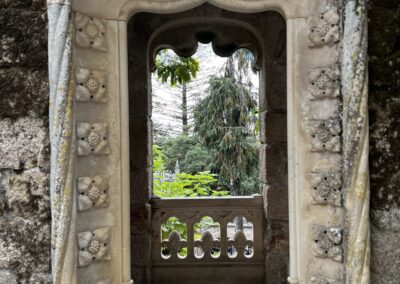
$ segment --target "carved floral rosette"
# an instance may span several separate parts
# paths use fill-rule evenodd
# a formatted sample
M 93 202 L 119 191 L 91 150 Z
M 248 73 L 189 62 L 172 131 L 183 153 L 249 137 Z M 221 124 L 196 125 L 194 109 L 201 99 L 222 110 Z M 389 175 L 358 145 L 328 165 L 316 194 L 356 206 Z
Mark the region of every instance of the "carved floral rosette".
M 325 152 L 325 151 L 337 153 L 341 152 L 341 139 L 340 135 L 342 131 L 341 124 L 341 120 L 338 118 L 331 118 L 326 120 L 310 120 L 310 126 L 309 130 L 311 137 L 311 151 L 316 152 Z
M 77 180 L 77 189 L 79 194 L 78 197 L 78 210 L 83 211 L 88 210 L 94 208 L 107 207 L 109 204 L 109 192 L 108 194 L 109 187 L 108 180 L 109 180 L 108 176 L 104 176 L 84 177 L 79 177 Z
M 80 267 L 87 266 L 93 262 L 96 261 L 110 260 L 111 258 L 109 246 L 109 242 L 111 233 L 111 229 L 108 227 L 96 229 L 93 232 L 89 231 L 81 232 L 77 234 L 78 246 L 78 263 Z
M 75 19 L 75 41 L 78 47 L 89 48 L 96 50 L 103 51 L 107 51 L 106 39 L 105 24 L 104 20 L 102 20 L 84 15 L 76 12 Z
M 315 203 L 315 204 L 324 205 L 328 204 L 339 207 L 342 206 L 342 180 L 341 171 L 335 172 L 310 172 L 311 194 Z
M 309 33 L 310 47 L 321 47 L 326 45 L 331 46 L 335 45 L 339 41 L 340 37 L 339 22 L 340 16 L 336 7 L 331 7 L 321 14 L 310 17 L 308 24 L 309 28 Z
M 76 71 L 76 87 L 75 92 L 76 100 L 79 101 L 107 102 L 107 82 L 106 84 L 107 77 L 105 73 L 100 71 L 85 69 L 87 68 L 80 68 L 78 67 Z
M 106 123 L 78 123 L 77 130 L 78 147 L 77 148 L 78 155 L 85 156 L 83 155 L 98 154 L 109 154 L 108 135 L 108 127 Z
M 342 262 L 343 254 L 342 244 L 343 236 L 343 231 L 341 228 L 333 227 L 328 227 L 321 225 L 312 225 L 313 244 L 312 249 L 314 255 L 318 257 L 325 258 L 329 258 L 338 262 Z
M 310 68 L 308 72 L 308 80 L 309 86 L 307 91 L 310 97 L 310 100 L 326 99 L 327 98 L 335 99 L 340 97 L 340 69 L 337 63 L 332 65 L 321 67 Z

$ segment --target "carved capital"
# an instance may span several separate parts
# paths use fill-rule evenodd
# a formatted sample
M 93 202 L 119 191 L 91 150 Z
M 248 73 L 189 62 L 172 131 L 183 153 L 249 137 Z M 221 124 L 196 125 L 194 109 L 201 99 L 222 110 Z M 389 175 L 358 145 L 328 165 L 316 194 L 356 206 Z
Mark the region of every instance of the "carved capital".
M 341 136 L 340 138 L 341 130 L 341 122 L 339 118 L 332 118 L 325 120 L 314 120 L 310 121 L 311 123 L 310 132 L 312 140 L 311 147 L 311 151 L 320 152 L 322 151 L 339 152 L 341 151 Z
M 75 93 L 77 101 L 83 101 L 106 102 L 107 100 L 107 95 L 106 74 L 103 72 L 81 68 L 78 67 L 76 71 L 76 86 Z
M 107 123 L 78 123 L 77 130 L 78 147 L 77 148 L 78 155 L 103 154 L 109 154 L 108 135 Z
M 93 232 L 89 231 L 82 232 L 77 234 L 78 244 L 78 262 L 80 267 L 88 266 L 90 264 L 95 261 L 110 260 L 111 258 L 109 247 L 110 247 L 109 240 L 110 240 L 111 230 L 109 227 L 105 227 L 94 230 Z
M 312 229 L 313 243 L 312 248 L 313 254 L 317 257 L 326 258 L 330 258 L 338 262 L 342 262 L 343 254 L 342 246 L 343 232 L 342 228 L 330 227 L 326 227 L 322 225 L 313 225 Z
M 105 51 L 107 50 L 106 42 L 105 21 L 91 17 L 86 16 L 76 12 L 75 19 L 75 39 L 76 44 L 80 47 L 89 48 L 96 50 Z
M 336 98 L 340 96 L 340 70 L 338 65 L 335 64 L 330 66 L 324 67 L 319 67 L 310 69 L 308 73 L 309 83 L 308 93 L 311 95 L 311 99 Z
M 108 176 L 95 176 L 93 177 L 79 177 L 77 180 L 77 189 L 79 194 L 78 197 L 78 209 L 81 211 L 88 210 L 92 208 L 106 207 L 109 203 L 109 192 L 108 194 L 109 186 L 109 181 Z
M 315 16 L 310 17 L 308 23 L 309 30 L 308 35 L 310 42 L 310 47 L 320 47 L 325 45 L 332 46 L 340 40 L 339 21 L 340 17 L 336 7 L 332 7 L 325 12 Z
M 322 205 L 329 204 L 335 206 L 341 206 L 342 188 L 342 181 L 340 172 L 311 172 L 310 175 L 311 190 L 311 194 L 315 203 Z

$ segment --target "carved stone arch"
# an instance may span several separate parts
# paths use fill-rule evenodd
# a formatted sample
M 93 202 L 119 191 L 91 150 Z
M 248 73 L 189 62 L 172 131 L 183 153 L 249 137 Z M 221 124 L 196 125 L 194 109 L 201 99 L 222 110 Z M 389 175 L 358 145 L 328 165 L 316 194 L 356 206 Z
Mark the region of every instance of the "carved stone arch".
M 240 47 L 246 47 L 252 51 L 255 56 L 254 67 L 260 71 L 260 84 L 259 101 L 261 128 L 260 176 L 263 186 L 264 196 L 270 204 L 280 204 L 280 207 L 264 207 L 268 226 L 266 230 L 266 241 L 271 241 L 274 235 L 282 235 L 282 242 L 288 241 L 288 177 L 287 173 L 286 78 L 286 23 L 280 14 L 272 11 L 243 14 L 224 10 L 209 4 L 204 4 L 190 10 L 172 14 L 136 13 L 128 23 L 128 62 L 131 163 L 131 207 L 134 212 L 145 206 L 151 198 L 151 166 L 150 162 L 151 152 L 151 77 L 150 73 L 155 55 L 160 48 L 169 47 L 183 56 L 189 56 L 195 53 L 199 42 L 211 42 L 216 55 L 229 56 Z M 289 257 L 288 249 L 275 249 L 272 244 L 265 248 L 267 274 L 270 280 L 286 279 L 287 264 Z M 144 272 L 147 268 L 149 276 L 151 269 L 150 259 L 146 262 L 143 258 L 137 259 L 138 251 L 132 250 L 132 269 L 134 279 L 146 279 Z M 132 244 L 132 248 L 145 247 L 143 242 L 141 246 Z M 142 131 L 148 131 L 145 136 Z M 133 230 L 132 235 L 138 235 Z
M 172 49 L 179 55 L 185 57 L 190 57 L 197 51 L 198 43 L 207 44 L 211 43 L 213 50 L 218 56 L 225 57 L 231 56 L 235 51 L 241 48 L 245 48 L 253 52 L 254 60 L 252 64 L 254 70 L 261 70 L 263 63 L 263 50 L 262 37 L 252 25 L 233 19 L 224 19 L 210 16 L 205 18 L 204 16 L 178 20 L 164 25 L 155 31 L 149 41 L 149 60 L 150 69 L 153 71 L 154 59 L 159 50 L 166 48 Z
M 145 236 L 149 229 L 150 208 L 146 203 L 150 195 L 138 196 L 131 192 L 132 200 L 144 200 L 141 206 L 130 208 L 130 184 L 136 186 L 134 177 L 145 180 L 149 175 L 129 159 L 129 153 L 134 153 L 139 160 L 147 160 L 149 149 L 134 151 L 135 140 L 129 141 L 129 129 L 133 124 L 142 129 L 141 134 L 149 138 L 150 130 L 147 117 L 140 110 L 130 111 L 135 104 L 151 107 L 147 101 L 148 90 L 139 86 L 136 90 L 139 96 L 129 97 L 128 60 L 133 60 L 128 55 L 128 20 L 142 12 L 168 14 L 189 10 L 204 4 L 205 0 L 48 0 L 49 10 L 50 127 L 52 150 L 52 170 L 51 174 L 53 274 L 54 283 L 130 283 L 132 262 L 146 257 L 149 244 Z M 282 92 L 287 113 L 288 189 L 290 238 L 276 248 L 290 247 L 289 283 L 368 283 L 369 276 L 368 265 L 369 248 L 368 229 L 368 146 L 365 80 L 365 12 L 364 1 L 343 1 L 346 14 L 345 21 L 341 21 L 336 0 L 213 0 L 208 2 L 219 8 L 242 13 L 242 17 L 265 11 L 278 11 L 286 20 L 287 89 L 261 89 L 266 93 Z M 322 247 L 336 246 L 334 259 L 321 256 Z M 78 255 L 91 262 L 79 267 Z M 131 258 L 130 250 L 140 252 L 137 258 Z M 267 194 L 277 194 L 268 185 L 265 189 Z M 135 42 L 136 47 L 146 49 L 141 42 Z M 278 204 L 268 203 L 266 211 Z M 275 80 L 266 76 L 261 81 Z M 141 233 L 132 236 L 129 230 Z M 265 118 L 271 113 L 266 109 Z M 144 67 L 137 64 L 133 69 Z M 268 146 L 262 154 L 267 155 Z M 137 171 L 132 177 L 132 168 Z M 267 101 L 266 106 L 275 105 Z

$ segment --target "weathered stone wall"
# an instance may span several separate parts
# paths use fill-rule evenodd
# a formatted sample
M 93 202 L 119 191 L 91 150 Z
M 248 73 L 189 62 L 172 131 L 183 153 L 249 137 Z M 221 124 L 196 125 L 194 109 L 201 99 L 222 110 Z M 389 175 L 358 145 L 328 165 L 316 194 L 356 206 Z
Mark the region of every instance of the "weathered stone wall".
M 0 0 L 0 161 L 0 283 L 50 283 L 50 214 L 49 191 L 48 100 L 47 67 L 47 21 L 45 0 Z
M 370 146 L 371 194 L 371 214 L 372 224 L 371 228 L 372 248 L 371 270 L 372 274 L 371 282 L 375 284 L 384 284 L 399 283 L 400 275 L 400 246 L 398 245 L 400 236 L 400 149 L 399 145 L 400 137 L 400 0 L 374 0 L 370 2 L 369 17 L 369 48 L 370 62 L 369 66 L 370 76 L 370 100 L 369 104 L 370 114 Z

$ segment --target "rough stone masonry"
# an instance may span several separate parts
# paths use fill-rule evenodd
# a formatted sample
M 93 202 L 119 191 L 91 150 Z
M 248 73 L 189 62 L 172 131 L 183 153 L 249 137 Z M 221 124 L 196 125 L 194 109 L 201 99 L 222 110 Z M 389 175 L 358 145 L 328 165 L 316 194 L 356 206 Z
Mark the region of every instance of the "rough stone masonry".
M 0 161 L 0 283 L 51 283 L 50 272 L 50 216 L 49 193 L 49 152 L 48 127 L 47 32 L 47 26 L 46 4 L 44 0 L 0 0 Z

